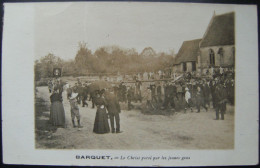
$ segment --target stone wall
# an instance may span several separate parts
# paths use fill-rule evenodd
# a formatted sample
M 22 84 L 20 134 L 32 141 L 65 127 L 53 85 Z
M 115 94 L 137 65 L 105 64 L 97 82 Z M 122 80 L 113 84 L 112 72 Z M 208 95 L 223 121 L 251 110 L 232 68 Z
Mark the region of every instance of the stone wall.
M 215 66 L 219 67 L 220 66 L 233 66 L 234 64 L 234 45 L 229 45 L 225 46 L 216 46 L 210 47 L 200 48 L 200 67 L 202 68 L 206 68 L 210 66 L 210 59 L 209 52 L 211 48 L 214 52 L 215 60 Z M 220 54 L 218 54 L 220 48 L 223 48 L 223 61 L 221 64 L 221 58 Z

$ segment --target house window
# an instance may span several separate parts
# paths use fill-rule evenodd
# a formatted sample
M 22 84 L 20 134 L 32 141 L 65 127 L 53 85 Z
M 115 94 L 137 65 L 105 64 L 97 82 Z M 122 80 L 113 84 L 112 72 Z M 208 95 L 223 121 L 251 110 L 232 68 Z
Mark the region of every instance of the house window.
M 183 71 L 186 72 L 187 70 L 187 66 L 185 61 L 183 64 Z
M 211 48 L 209 51 L 209 56 L 210 64 L 211 66 L 215 66 L 215 54 L 213 50 Z
M 218 53 L 220 57 L 220 64 L 221 66 L 224 65 L 224 52 L 223 48 L 219 48 Z
M 196 62 L 192 62 L 192 71 L 196 71 Z

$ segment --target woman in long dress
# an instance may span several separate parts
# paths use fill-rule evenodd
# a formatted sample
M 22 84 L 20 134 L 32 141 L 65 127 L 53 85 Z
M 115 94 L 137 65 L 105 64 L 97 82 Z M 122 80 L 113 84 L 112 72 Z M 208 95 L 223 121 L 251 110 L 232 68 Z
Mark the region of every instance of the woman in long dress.
M 53 126 L 61 127 L 65 127 L 65 113 L 64 108 L 62 102 L 62 92 L 59 92 L 59 88 L 55 86 L 52 95 L 50 97 L 51 102 L 50 113 L 50 121 Z
M 108 118 L 106 110 L 106 103 L 105 99 L 100 92 L 97 92 L 96 98 L 95 99 L 95 103 L 97 107 L 97 110 L 94 125 L 93 132 L 98 133 L 96 134 L 100 134 L 109 133 L 110 132 L 110 128 L 108 122 Z

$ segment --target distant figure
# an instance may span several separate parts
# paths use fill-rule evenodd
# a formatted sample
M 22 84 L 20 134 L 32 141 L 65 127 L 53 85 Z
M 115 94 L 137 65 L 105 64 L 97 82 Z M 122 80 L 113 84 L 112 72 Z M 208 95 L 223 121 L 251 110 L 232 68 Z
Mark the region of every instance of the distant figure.
M 224 72 L 224 70 L 220 65 L 219 69 L 219 73 L 222 75 Z
M 183 95 L 181 83 L 178 83 L 176 87 L 177 95 L 178 100 L 182 102 L 183 102 Z
M 106 108 L 105 108 L 107 104 L 105 100 L 100 91 L 98 91 L 96 95 L 95 101 L 94 99 L 97 109 L 95 119 L 93 131 L 94 132 L 98 134 L 110 133 L 110 130 L 108 122 L 108 118 L 106 110 Z
M 77 82 L 80 87 L 82 84 L 79 77 L 78 79 L 77 77 Z
M 153 104 L 157 104 L 158 100 L 157 102 L 156 88 L 155 84 L 151 84 L 150 87 L 151 92 L 152 96 L 151 94 L 152 98 L 152 102 Z
M 74 128 L 76 127 L 74 120 L 76 116 L 77 119 L 78 125 L 78 128 L 82 128 L 81 124 L 80 123 L 80 116 L 78 104 L 76 98 L 78 94 L 79 93 L 72 93 L 72 94 L 70 98 L 71 114 L 72 123 Z
M 160 70 L 158 71 L 159 77 L 159 79 L 162 79 L 162 71 Z
M 156 89 L 157 91 L 157 99 L 159 103 L 162 103 L 162 89 L 160 84 L 159 83 Z
M 149 72 L 148 75 L 147 74 L 148 77 L 148 81 L 151 77 Z
M 128 106 L 128 110 L 130 110 L 134 108 L 134 104 L 133 106 L 132 103 L 131 103 L 134 97 L 133 98 L 134 92 L 132 88 L 133 87 L 128 87 L 127 94 L 127 100 Z
M 190 108 L 192 113 L 193 111 L 192 106 L 191 95 L 188 88 L 186 86 L 185 91 L 185 111 L 183 112 L 186 112 L 187 108 Z
M 213 76 L 215 71 L 213 65 L 210 69 L 210 73 L 212 77 Z
M 72 94 L 72 89 L 70 85 L 69 85 L 67 89 L 66 88 L 67 95 L 67 99 L 71 99 L 70 98 Z
M 146 96 L 146 100 L 147 100 L 146 104 L 146 108 L 151 109 L 155 109 L 155 108 L 152 102 L 152 92 L 150 87 L 147 88 Z
M 119 94 L 120 92 L 119 96 L 120 94 L 119 101 L 124 102 L 126 103 L 127 99 L 126 101 L 126 95 L 127 89 L 123 82 L 121 82 L 119 86 Z
M 142 102 L 141 88 L 142 84 L 141 81 L 137 80 L 135 84 L 135 90 L 136 100 L 140 100 L 138 101 Z
M 210 91 L 211 93 L 209 86 L 207 82 L 203 82 L 202 88 L 204 101 L 204 105 L 206 106 L 206 104 L 208 108 L 210 105 Z
M 84 88 L 81 83 L 80 85 L 79 83 L 77 91 L 78 95 L 76 99 L 77 99 L 78 104 L 81 104 L 79 103 L 84 102 L 82 101 L 84 92 Z
M 141 76 L 139 72 L 137 75 L 137 79 L 140 80 L 141 80 Z
M 89 101 L 92 101 L 92 108 L 95 108 L 95 102 L 96 96 L 98 91 L 91 91 L 90 94 Z
M 201 112 L 200 111 L 200 108 L 201 106 L 205 108 L 206 111 L 209 109 L 205 106 L 203 98 L 203 93 L 200 86 L 199 88 L 198 86 L 196 94 L 196 98 L 197 110 L 198 110 L 197 113 Z
M 65 127 L 65 113 L 64 108 L 62 102 L 62 98 L 61 93 L 58 92 L 59 88 L 58 87 L 54 87 L 54 90 L 51 96 L 50 97 L 51 102 L 50 113 L 50 121 L 53 126 L 64 127 Z
M 52 81 L 50 80 L 49 79 L 48 85 L 49 93 L 52 93 L 53 85 Z
M 234 80 L 233 79 L 229 81 L 227 85 L 227 90 L 229 102 L 232 104 L 230 105 L 234 105 L 234 86 L 235 88 L 234 84 Z
M 87 97 L 88 99 L 89 89 L 86 83 L 83 85 L 82 91 L 82 95 L 80 96 L 82 96 L 81 101 L 82 99 L 82 107 L 86 107 L 84 106 L 88 107 L 87 99 Z
M 143 76 L 143 80 L 148 80 L 148 73 L 146 72 L 144 72 Z

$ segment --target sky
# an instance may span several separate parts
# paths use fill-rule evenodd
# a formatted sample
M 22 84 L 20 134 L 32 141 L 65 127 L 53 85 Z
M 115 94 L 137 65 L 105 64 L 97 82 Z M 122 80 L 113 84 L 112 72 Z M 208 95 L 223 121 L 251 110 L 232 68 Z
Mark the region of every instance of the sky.
M 67 2 L 57 3 L 36 3 L 34 19 L 35 27 L 35 59 L 38 59 L 50 53 L 51 53 L 65 60 L 74 59 L 77 53 L 79 42 L 86 42 L 88 48 L 95 52 L 98 47 L 116 45 L 125 48 L 135 48 L 140 53 L 146 47 L 151 47 L 157 52 L 169 52 L 173 49 L 176 54 L 184 41 L 202 38 L 213 15 L 215 10 L 216 15 L 234 11 L 236 5 L 218 4 L 204 4 L 182 3 L 156 2 Z

